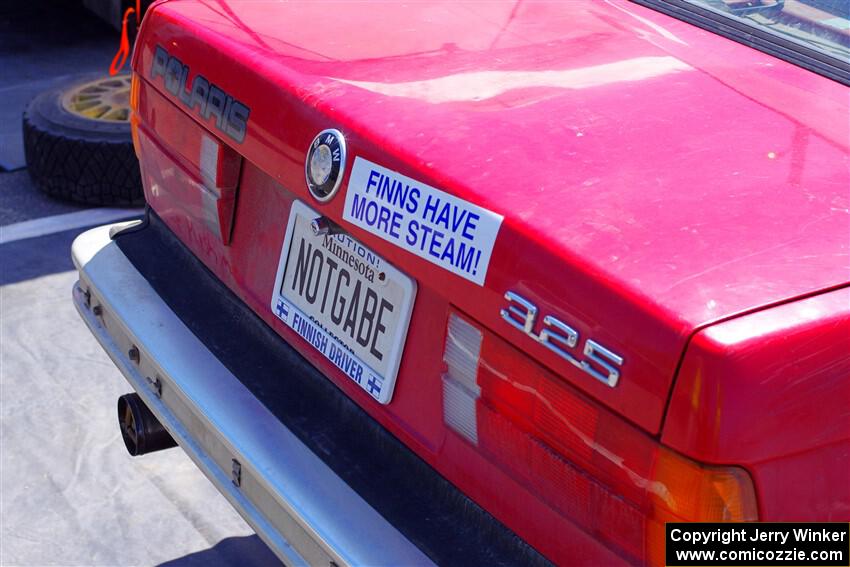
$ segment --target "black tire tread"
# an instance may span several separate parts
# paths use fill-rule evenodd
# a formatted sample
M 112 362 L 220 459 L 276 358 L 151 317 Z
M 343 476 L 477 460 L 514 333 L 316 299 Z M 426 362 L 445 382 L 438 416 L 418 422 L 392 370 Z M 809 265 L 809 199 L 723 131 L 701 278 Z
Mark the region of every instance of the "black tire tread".
M 28 108 L 23 117 L 23 129 L 24 147 L 28 170 L 32 180 L 41 191 L 53 197 L 89 205 L 119 205 L 130 206 L 144 204 L 139 166 L 130 137 L 120 142 L 100 137 L 94 131 L 90 137 L 74 136 L 52 129 L 50 123 Z

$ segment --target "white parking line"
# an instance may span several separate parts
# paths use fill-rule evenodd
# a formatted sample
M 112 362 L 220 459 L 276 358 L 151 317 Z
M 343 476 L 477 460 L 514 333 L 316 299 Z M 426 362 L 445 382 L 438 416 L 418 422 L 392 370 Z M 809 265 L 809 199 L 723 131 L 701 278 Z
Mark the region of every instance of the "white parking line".
M 38 237 L 79 228 L 118 221 L 142 214 L 142 209 L 122 208 L 98 208 L 29 220 L 0 227 L 0 245 L 20 240 Z

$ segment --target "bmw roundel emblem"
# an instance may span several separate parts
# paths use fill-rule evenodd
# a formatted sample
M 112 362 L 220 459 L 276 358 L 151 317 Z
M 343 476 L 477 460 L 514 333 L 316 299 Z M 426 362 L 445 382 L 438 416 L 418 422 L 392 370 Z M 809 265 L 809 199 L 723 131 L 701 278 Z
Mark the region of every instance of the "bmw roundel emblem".
M 335 129 L 326 129 L 319 133 L 314 139 L 310 146 L 305 163 L 305 171 L 306 181 L 311 194 L 320 202 L 325 202 L 331 199 L 338 190 L 344 175 L 346 160 L 346 148 L 343 134 Z

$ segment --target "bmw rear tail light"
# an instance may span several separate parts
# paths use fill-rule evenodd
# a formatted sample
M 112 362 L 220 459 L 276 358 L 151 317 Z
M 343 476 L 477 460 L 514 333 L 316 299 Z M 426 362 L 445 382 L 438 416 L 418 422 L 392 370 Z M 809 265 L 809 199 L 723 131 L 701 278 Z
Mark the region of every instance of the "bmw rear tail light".
M 752 481 L 743 468 L 704 466 L 662 446 L 656 439 L 591 400 L 503 340 L 454 311 L 449 316 L 444 357 L 446 371 L 443 377 L 445 423 L 503 470 L 539 496 L 564 517 L 633 562 L 664 565 L 665 521 L 756 521 L 757 507 Z
M 140 154 L 138 134 L 139 118 L 139 99 L 140 79 L 134 71 L 131 75 L 131 82 L 129 102 L 130 108 L 130 118 L 131 136 L 134 148 L 138 159 L 140 159 Z

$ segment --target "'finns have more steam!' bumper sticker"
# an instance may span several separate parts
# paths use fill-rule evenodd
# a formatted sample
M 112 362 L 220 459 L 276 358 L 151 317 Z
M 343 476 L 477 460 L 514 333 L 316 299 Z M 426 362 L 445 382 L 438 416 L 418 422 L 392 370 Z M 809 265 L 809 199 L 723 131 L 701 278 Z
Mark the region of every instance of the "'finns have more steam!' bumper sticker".
M 484 283 L 492 251 L 503 217 L 480 207 L 357 156 L 354 162 L 346 196 L 344 219 L 449 271 L 480 285 Z

